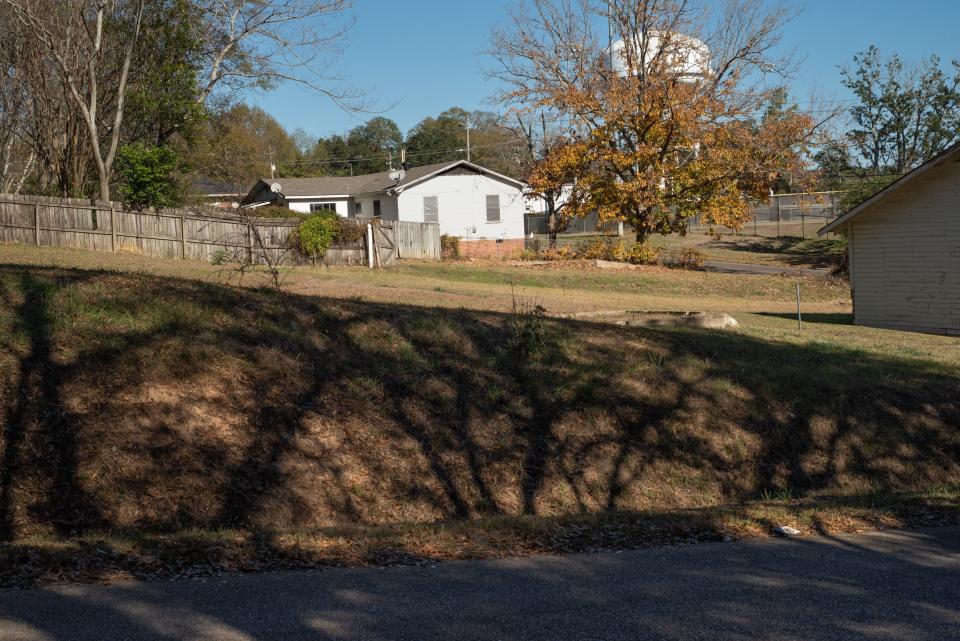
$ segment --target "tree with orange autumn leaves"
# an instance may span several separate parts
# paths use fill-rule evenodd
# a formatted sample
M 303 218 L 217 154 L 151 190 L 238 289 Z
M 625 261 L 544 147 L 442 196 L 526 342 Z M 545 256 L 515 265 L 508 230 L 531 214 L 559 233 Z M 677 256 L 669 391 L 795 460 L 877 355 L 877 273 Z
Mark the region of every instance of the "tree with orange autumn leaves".
M 685 231 L 687 218 L 698 215 L 703 223 L 739 228 L 749 219 L 750 203 L 766 199 L 773 184 L 783 173 L 804 174 L 804 150 L 823 123 L 796 108 L 770 108 L 785 95 L 783 88 L 768 79 L 786 77 L 790 61 L 774 56 L 781 28 L 789 16 L 785 8 L 771 8 L 760 0 L 523 0 L 504 29 L 494 31 L 489 53 L 496 65 L 490 72 L 505 84 L 500 100 L 520 114 L 547 113 L 565 128 L 564 139 L 536 164 L 528 177 L 532 193 L 545 193 L 566 184 L 565 214 L 558 221 L 597 212 L 601 221 L 624 221 L 634 227 L 641 242 L 651 235 Z M 622 48 L 611 50 L 609 43 L 622 41 Z

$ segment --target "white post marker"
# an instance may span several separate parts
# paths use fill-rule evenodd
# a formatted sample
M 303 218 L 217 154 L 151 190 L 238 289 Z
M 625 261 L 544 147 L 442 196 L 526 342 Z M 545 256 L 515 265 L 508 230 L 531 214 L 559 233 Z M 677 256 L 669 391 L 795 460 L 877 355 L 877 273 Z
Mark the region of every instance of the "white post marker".
M 802 324 L 801 301 L 800 284 L 798 280 L 796 283 L 797 303 L 798 326 L 798 330 L 802 332 Z
M 374 260 L 373 233 L 372 226 L 369 222 L 367 225 L 367 248 L 369 268 L 374 269 Z

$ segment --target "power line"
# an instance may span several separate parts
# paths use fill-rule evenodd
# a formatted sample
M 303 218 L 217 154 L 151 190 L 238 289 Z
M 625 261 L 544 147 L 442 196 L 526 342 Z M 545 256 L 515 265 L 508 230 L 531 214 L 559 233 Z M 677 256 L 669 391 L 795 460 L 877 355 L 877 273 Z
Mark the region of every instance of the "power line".
M 287 161 L 278 161 L 278 165 L 282 165 L 286 166 L 293 165 L 332 164 L 343 164 L 370 161 L 383 161 L 387 160 L 387 155 L 382 156 L 367 156 L 321 160 L 304 159 Z M 459 147 L 448 149 L 432 151 L 408 153 L 406 154 L 408 158 L 466 152 L 466 147 Z M 526 144 L 521 140 L 500 142 L 483 145 L 471 145 L 472 150 L 493 148 L 514 145 L 521 145 Z

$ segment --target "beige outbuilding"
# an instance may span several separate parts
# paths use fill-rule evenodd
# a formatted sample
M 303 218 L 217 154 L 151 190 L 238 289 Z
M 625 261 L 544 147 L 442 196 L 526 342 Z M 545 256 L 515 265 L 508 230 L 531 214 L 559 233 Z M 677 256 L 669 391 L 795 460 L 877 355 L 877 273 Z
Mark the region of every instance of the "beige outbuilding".
M 854 307 L 854 323 L 861 325 L 932 333 L 960 335 L 960 143 L 906 175 L 821 229 L 818 234 L 847 233 L 850 278 Z

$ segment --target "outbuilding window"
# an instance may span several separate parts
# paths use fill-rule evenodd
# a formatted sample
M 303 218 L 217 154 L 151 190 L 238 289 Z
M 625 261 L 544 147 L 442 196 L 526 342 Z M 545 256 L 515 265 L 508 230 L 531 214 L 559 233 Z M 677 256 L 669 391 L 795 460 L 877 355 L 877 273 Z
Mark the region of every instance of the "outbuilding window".
M 373 213 L 374 217 L 381 217 L 381 200 L 373 200 Z
M 423 199 L 423 208 L 424 222 L 429 223 L 438 223 L 439 214 L 438 209 L 438 200 L 437 196 L 425 196 Z
M 500 195 L 486 195 L 486 219 L 488 223 L 499 223 L 501 220 L 500 205 Z
M 336 212 L 336 203 L 310 203 L 310 211 L 311 213 L 323 211 L 329 211 Z

